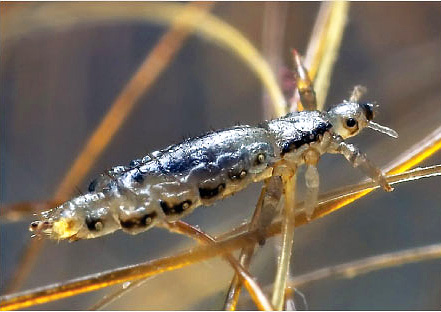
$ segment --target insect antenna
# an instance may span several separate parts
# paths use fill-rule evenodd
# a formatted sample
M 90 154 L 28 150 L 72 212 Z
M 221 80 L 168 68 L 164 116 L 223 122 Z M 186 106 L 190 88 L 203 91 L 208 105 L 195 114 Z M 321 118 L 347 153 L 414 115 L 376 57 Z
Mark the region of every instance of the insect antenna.
M 394 138 L 398 138 L 398 133 L 394 130 L 388 127 L 384 126 L 381 125 L 372 121 L 370 121 L 367 127 L 374 130 L 382 133 Z
M 352 102 L 358 103 L 364 95 L 365 94 L 367 93 L 367 88 L 361 85 L 355 85 L 350 97 L 349 101 Z

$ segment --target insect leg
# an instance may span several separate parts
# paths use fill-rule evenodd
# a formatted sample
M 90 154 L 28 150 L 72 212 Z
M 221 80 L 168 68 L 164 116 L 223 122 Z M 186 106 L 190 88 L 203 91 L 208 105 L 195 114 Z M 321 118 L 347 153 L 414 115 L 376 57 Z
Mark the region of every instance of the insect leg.
M 280 176 L 273 176 L 265 180 L 265 187 L 263 188 L 252 219 L 249 230 L 258 229 L 261 238 L 260 242 L 261 246 L 264 242 L 265 229 L 271 224 L 273 219 L 279 212 L 278 206 L 283 192 L 283 184 Z M 230 285 L 224 306 L 224 310 L 230 311 L 235 310 L 242 286 L 242 281 L 236 273 L 230 284 Z M 254 246 L 249 246 L 241 250 L 239 262 L 247 270 L 251 262 L 251 258 L 254 252 Z
M 295 222 L 295 182 L 296 178 L 295 171 L 290 175 L 286 175 L 282 176 L 284 188 L 284 206 L 282 219 L 281 234 L 282 241 L 275 279 L 274 283 L 272 301 L 273 306 L 279 311 L 283 309 L 285 295 L 286 285 L 288 278 L 293 246 Z
M 294 63 L 294 67 L 296 75 L 296 82 L 297 88 L 300 98 L 301 103 L 305 110 L 316 110 L 317 108 L 316 96 L 311 79 L 309 77 L 308 73 L 301 60 L 301 58 L 297 51 L 294 48 L 292 51 Z
M 389 192 L 393 190 L 393 189 L 387 181 L 381 170 L 372 163 L 355 145 L 344 142 L 342 138 L 338 136 L 334 136 L 332 139 L 332 144 L 334 145 L 330 151 L 330 152 L 339 153 L 343 155 L 354 167 L 358 167 L 368 176 L 374 181 L 380 185 L 384 190 Z
M 279 204 L 283 191 L 283 187 L 282 178 L 279 176 L 272 176 L 266 183 L 266 192 L 263 200 L 261 212 L 259 217 L 255 226 L 262 238 L 258 241 L 261 246 L 265 243 L 266 230 L 278 213 L 280 212 L 278 208 Z
M 306 165 L 305 179 L 307 190 L 306 188 L 305 205 L 305 211 L 307 219 L 309 220 L 314 210 L 317 205 L 318 200 L 319 182 L 319 173 L 317 168 L 317 164 L 320 156 L 319 152 L 313 149 L 311 149 L 306 152 L 304 156 Z

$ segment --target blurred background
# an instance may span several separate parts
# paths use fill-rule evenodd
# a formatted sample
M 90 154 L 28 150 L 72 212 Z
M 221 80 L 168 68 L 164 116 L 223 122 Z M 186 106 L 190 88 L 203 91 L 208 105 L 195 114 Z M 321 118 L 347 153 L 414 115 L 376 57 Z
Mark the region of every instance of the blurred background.
M 1 189 L 1 204 L 52 199 L 59 184 L 86 142 L 126 83 L 166 31 L 167 26 L 138 21 L 109 21 L 97 23 L 80 23 L 68 28 L 29 29 L 20 35 L 7 37 L 16 30 L 4 17 L 13 17 L 26 24 L 27 14 L 44 6 L 71 7 L 87 5 L 82 3 L 3 3 L 1 7 Z M 351 4 L 346 28 L 327 99 L 327 107 L 347 98 L 354 85 L 361 84 L 368 88 L 367 100 L 376 101 L 380 106 L 379 123 L 392 127 L 401 135 L 397 141 L 368 129 L 352 140 L 377 164 L 384 166 L 441 124 L 441 8 L 438 3 L 357 3 Z M 85 192 L 90 180 L 106 169 L 119 164 L 125 164 L 150 152 L 210 130 L 240 124 L 256 124 L 264 119 L 263 89 L 255 75 L 232 54 L 193 34 L 187 39 L 176 57 L 152 86 L 137 102 L 136 107 L 78 187 Z M 441 242 L 441 205 L 440 178 L 431 178 L 397 186 L 393 193 L 377 191 L 339 211 L 296 230 L 293 263 L 293 275 L 361 258 Z M 309 284 L 299 289 L 305 296 L 310 309 L 330 310 L 363 309 L 439 309 L 441 305 L 441 261 L 433 260 L 375 272 L 344 280 L 329 279 Z M 41 248 L 31 272 L 20 290 L 28 289 L 173 254 L 195 244 L 190 240 L 160 229 L 133 236 L 119 232 L 99 239 L 74 242 L 46 242 Z M 236 28 L 272 61 L 273 69 L 280 78 L 284 69 L 292 67 L 290 49 L 295 48 L 304 53 L 320 6 L 319 2 L 285 3 L 222 2 L 215 4 L 211 12 Z M 112 309 L 193 309 L 220 310 L 233 273 L 228 264 L 219 258 L 155 277 L 108 307 Z M 257 184 L 242 192 L 207 208 L 200 208 L 184 220 L 212 234 L 223 232 L 250 218 L 262 186 Z M 21 222 L 1 222 L 0 285 L 3 296 L 30 239 L 28 226 L 31 216 Z M 322 191 L 358 182 L 365 177 L 339 156 L 325 155 L 319 165 Z M 278 238 L 272 238 L 256 253 L 251 270 L 263 286 L 271 284 L 275 275 Z M 86 309 L 111 289 L 98 291 L 39 306 L 31 309 Z M 441 156 L 439 152 L 420 166 L 441 164 Z M 244 296 L 240 308 L 255 309 Z M 268 22 L 269 11 L 279 17 Z M 44 16 L 49 22 L 58 16 Z M 299 193 L 304 181 L 299 178 Z M 304 306 L 296 296 L 300 310 Z

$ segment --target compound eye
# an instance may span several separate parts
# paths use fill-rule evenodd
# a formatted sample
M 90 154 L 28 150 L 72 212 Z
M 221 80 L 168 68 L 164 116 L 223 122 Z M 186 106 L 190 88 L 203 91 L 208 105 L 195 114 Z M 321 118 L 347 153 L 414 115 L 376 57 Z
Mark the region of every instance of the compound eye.
M 356 126 L 357 126 L 358 122 L 353 118 L 349 118 L 347 119 L 346 120 L 346 125 L 348 128 L 352 128 Z

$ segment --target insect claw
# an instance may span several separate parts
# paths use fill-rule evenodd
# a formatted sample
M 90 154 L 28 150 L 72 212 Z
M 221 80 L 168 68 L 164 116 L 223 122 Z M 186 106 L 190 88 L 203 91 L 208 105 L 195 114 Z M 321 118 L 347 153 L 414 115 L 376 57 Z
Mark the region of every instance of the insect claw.
M 384 191 L 389 192 L 393 191 L 394 189 L 388 182 L 385 177 L 386 176 L 380 175 L 378 180 L 377 181 L 381 187 L 382 187 Z
M 381 186 L 383 187 L 382 188 L 387 192 L 392 192 L 394 189 L 390 184 L 386 182 L 386 184 Z
M 305 215 L 307 222 L 310 222 L 311 221 L 312 213 L 306 212 L 305 211 Z

